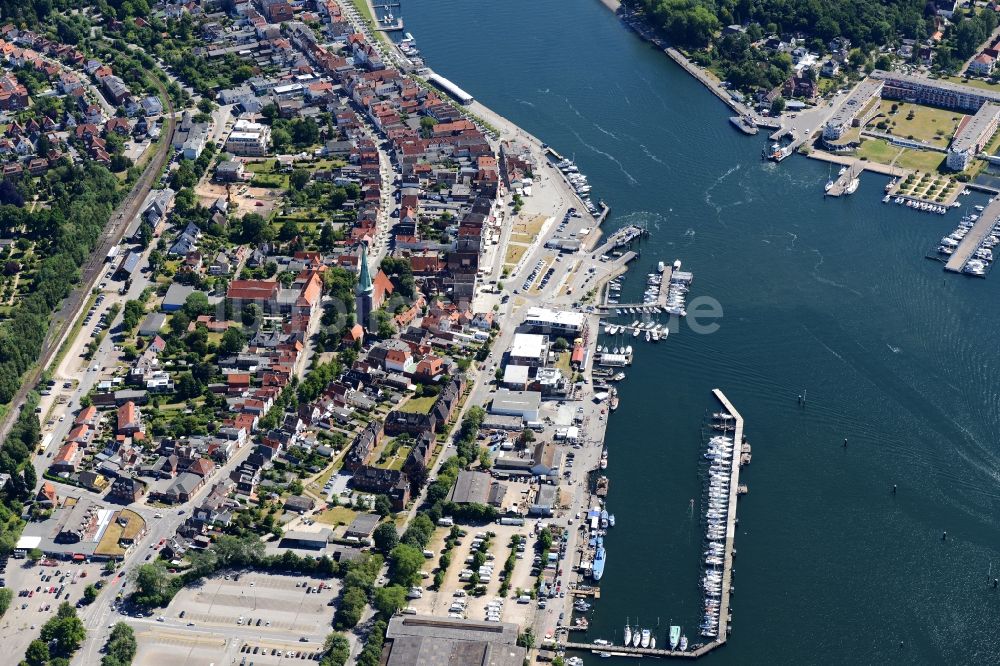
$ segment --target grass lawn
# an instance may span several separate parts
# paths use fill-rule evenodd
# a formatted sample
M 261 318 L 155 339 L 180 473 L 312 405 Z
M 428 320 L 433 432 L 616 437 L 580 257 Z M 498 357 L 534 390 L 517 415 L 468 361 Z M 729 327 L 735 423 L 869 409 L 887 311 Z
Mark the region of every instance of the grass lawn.
M 436 394 L 430 396 L 412 397 L 399 407 L 399 411 L 406 413 L 412 413 L 425 414 L 429 413 L 437 398 Z
M 256 174 L 261 173 L 271 173 L 275 162 L 274 160 L 264 160 L 262 161 L 246 162 L 245 165 L 246 170 Z
M 900 151 L 898 147 L 893 146 L 886 141 L 881 139 L 873 139 L 869 138 L 864 140 L 859 148 L 854 155 L 859 158 L 866 158 L 870 161 L 886 164 L 890 164 Z
M 288 189 L 289 185 L 289 176 L 286 174 L 262 173 L 256 173 L 251 180 L 251 185 L 257 187 L 268 187 L 273 188 Z
M 923 151 L 904 149 L 902 153 L 896 161 L 896 165 L 905 168 L 931 172 L 937 172 L 946 159 L 946 155 L 942 153 L 927 151 Z
M 894 135 L 919 141 L 925 141 L 929 144 L 942 148 L 947 147 L 959 123 L 963 117 L 962 113 L 908 103 L 898 102 L 898 111 L 894 114 L 889 113 L 894 102 L 883 101 L 878 109 L 881 116 L 868 123 L 871 129 L 881 119 L 889 121 L 891 131 Z M 908 119 L 912 111 L 913 117 Z
M 537 236 L 545 222 L 546 217 L 541 215 L 536 215 L 529 219 L 525 220 L 523 216 L 519 216 L 515 222 L 512 230 L 517 234 L 523 234 L 527 236 L 529 242 Z
M 526 246 L 509 243 L 507 249 L 504 261 L 505 264 L 512 267 L 516 265 L 529 248 Z
M 293 165 L 294 168 L 300 168 L 312 171 L 321 170 L 325 170 L 342 167 L 346 164 L 343 160 L 326 158 L 321 160 L 302 162 L 295 162 Z
M 573 373 L 571 365 L 571 352 L 565 351 L 560 354 L 556 364 L 556 367 L 568 378 L 573 378 Z
M 409 454 L 412 447 L 408 446 L 399 446 L 394 455 L 388 460 L 384 466 L 385 468 L 393 470 L 401 470 Z
M 338 506 L 319 513 L 315 514 L 314 518 L 319 522 L 326 524 L 335 526 L 341 524 L 348 525 L 352 522 L 359 512 L 346 507 Z

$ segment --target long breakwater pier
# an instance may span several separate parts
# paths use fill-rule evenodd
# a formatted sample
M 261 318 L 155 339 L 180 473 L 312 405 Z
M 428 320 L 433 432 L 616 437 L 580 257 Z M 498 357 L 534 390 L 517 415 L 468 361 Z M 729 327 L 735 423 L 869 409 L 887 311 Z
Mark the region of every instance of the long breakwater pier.
M 735 554 L 735 533 L 737 522 L 737 504 L 741 489 L 739 482 L 740 467 L 750 461 L 750 446 L 744 442 L 744 419 L 720 389 L 716 388 L 711 392 L 722 406 L 724 414 L 729 416 L 723 423 L 732 421 L 733 451 L 729 464 L 728 506 L 724 549 L 721 593 L 719 603 L 719 632 L 711 641 L 704 643 L 695 643 L 687 650 L 663 648 L 646 648 L 634 646 L 610 645 L 605 642 L 597 643 L 573 642 L 556 643 L 550 646 L 567 650 L 589 651 L 602 656 L 672 658 L 695 659 L 725 644 L 732 629 L 731 600 L 733 585 L 733 566 Z

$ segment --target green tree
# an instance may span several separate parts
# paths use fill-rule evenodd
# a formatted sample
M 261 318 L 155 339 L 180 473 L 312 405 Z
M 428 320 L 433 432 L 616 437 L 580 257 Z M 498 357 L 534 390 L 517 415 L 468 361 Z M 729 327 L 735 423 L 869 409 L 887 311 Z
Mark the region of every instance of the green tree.
M 361 588 L 354 587 L 345 590 L 341 598 L 335 617 L 338 628 L 345 629 L 350 629 L 356 626 L 359 622 L 365 606 L 367 605 L 367 596 Z
M 328 635 L 324 643 L 324 653 L 319 666 L 344 666 L 347 662 L 350 656 L 350 645 L 346 637 L 342 634 L 334 632 Z
M 99 593 L 97 589 L 93 584 L 88 584 L 84 590 L 83 595 L 83 599 L 86 604 L 91 604 L 97 597 Z
M 50 652 L 56 656 L 68 658 L 75 652 L 86 637 L 86 633 L 82 621 L 77 617 L 75 609 L 64 601 L 59 607 L 56 615 L 43 625 L 41 633 L 41 639 L 50 645 Z
M 409 587 L 418 583 L 420 579 L 419 574 L 425 560 L 421 550 L 413 546 L 404 543 L 396 546 L 391 552 L 389 560 L 389 570 L 390 580 L 395 584 Z
M 773 116 L 779 116 L 783 113 L 786 106 L 786 102 L 784 98 L 779 96 L 772 101 L 770 109 L 770 114 Z
M 143 564 L 136 568 L 133 576 L 136 589 L 132 598 L 135 603 L 141 606 L 154 607 L 163 605 L 170 599 L 171 578 L 162 562 L 155 562 L 151 564 Z
M 49 663 L 50 656 L 48 644 L 40 639 L 34 639 L 28 646 L 25 657 L 25 662 L 30 666 L 44 666 Z
M 382 517 L 386 517 L 392 515 L 393 512 L 390 500 L 385 494 L 380 494 L 375 497 L 374 506 L 374 511 Z
M 186 314 L 193 320 L 202 315 L 211 314 L 212 310 L 206 294 L 200 291 L 194 291 L 186 297 L 183 309 Z
M 404 587 L 397 585 L 390 586 L 376 589 L 374 593 L 373 603 L 373 607 L 387 620 L 392 617 L 395 613 L 405 607 L 407 602 L 406 597 L 407 591 Z
M 294 238 L 299 234 L 299 227 L 293 219 L 289 218 L 283 221 L 279 229 L 278 235 L 278 239 L 284 242 L 288 242 Z
M 219 349 L 220 353 L 227 355 L 236 354 L 242 350 L 246 343 L 246 337 L 239 328 L 229 327 L 224 333 L 220 342 Z
M 290 175 L 289 182 L 291 188 L 297 191 L 301 191 L 309 181 L 312 173 L 306 169 L 294 169 Z
M 399 543 L 399 537 L 395 525 L 391 522 L 383 522 L 373 531 L 373 540 L 376 549 L 384 555 L 388 556 L 391 552 Z
M 257 244 L 273 239 L 273 232 L 268 223 L 260 214 L 254 213 L 248 213 L 241 218 L 240 223 L 240 238 L 243 242 Z
M 12 591 L 8 588 L 0 588 L 0 618 L 4 615 L 10 606 L 11 601 L 13 596 Z

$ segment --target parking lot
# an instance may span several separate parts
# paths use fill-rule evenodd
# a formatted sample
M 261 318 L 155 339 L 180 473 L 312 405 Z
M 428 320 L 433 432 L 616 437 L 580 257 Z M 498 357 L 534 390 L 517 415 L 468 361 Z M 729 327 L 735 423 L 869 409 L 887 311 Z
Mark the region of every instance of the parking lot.
M 289 638 L 254 638 L 245 634 L 235 637 L 229 632 L 192 629 L 185 627 L 155 625 L 145 621 L 140 624 L 130 621 L 134 626 L 138 645 L 137 654 L 133 662 L 134 666 L 159 666 L 163 664 L 174 666 L 204 666 L 208 664 L 239 664 L 243 666 L 270 666 L 313 663 L 319 661 L 322 651 L 322 643 L 316 641 L 302 642 Z
M 339 592 L 339 584 L 332 588 L 329 582 L 298 576 L 246 573 L 238 576 L 220 576 L 205 580 L 202 584 L 184 588 L 161 614 L 145 618 L 129 618 L 125 620 L 135 627 L 139 646 L 136 664 L 243 664 L 290 664 L 318 660 L 324 639 L 330 631 L 335 608 L 330 604 Z
M 482 621 L 490 618 L 498 621 L 530 624 L 537 602 L 518 603 L 516 593 L 518 589 L 528 592 L 533 588 L 535 577 L 531 574 L 535 540 L 531 526 L 534 521 L 529 521 L 523 526 L 499 525 L 495 524 L 479 527 L 461 527 L 467 534 L 459 540 L 451 552 L 451 562 L 440 591 L 430 591 L 425 583 L 422 597 L 409 600 L 408 605 L 419 614 L 448 615 Z M 484 567 L 492 567 L 492 575 L 481 577 L 481 585 L 486 586 L 486 593 L 478 597 L 471 595 L 467 589 L 469 575 L 473 570 L 472 558 L 478 537 L 492 531 L 496 535 L 489 539 Z M 501 576 L 505 562 L 510 552 L 510 539 L 515 534 L 522 535 L 524 548 L 516 562 L 507 594 L 504 598 L 500 598 Z M 424 571 L 431 575 L 435 570 L 449 529 L 439 528 L 428 546 L 435 556 L 428 559 Z
M 75 564 L 68 562 L 59 562 L 51 566 L 31 565 L 28 559 L 12 559 L 6 561 L 6 566 L 0 576 L 13 594 L 10 607 L 0 624 L 0 638 L 8 654 L 23 655 L 30 641 L 36 638 L 39 627 L 56 614 L 58 606 L 64 601 L 74 605 L 80 600 L 87 585 L 101 580 L 101 564 Z
M 285 638 L 290 636 L 312 638 L 322 641 L 328 633 L 335 609 L 329 604 L 336 596 L 339 584 L 299 577 L 252 573 L 245 573 L 236 580 L 231 576 L 206 579 L 203 584 L 185 587 L 162 614 L 166 618 L 183 619 L 192 626 L 212 625 L 253 627 L 261 636 L 271 634 Z

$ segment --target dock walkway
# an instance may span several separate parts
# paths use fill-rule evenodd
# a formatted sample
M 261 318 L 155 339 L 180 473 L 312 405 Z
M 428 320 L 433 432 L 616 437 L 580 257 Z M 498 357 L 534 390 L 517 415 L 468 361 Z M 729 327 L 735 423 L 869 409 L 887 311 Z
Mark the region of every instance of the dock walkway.
M 739 483 L 740 457 L 733 454 L 729 493 L 727 527 L 726 538 L 724 549 L 723 579 L 720 608 L 719 635 L 715 642 L 719 645 L 724 644 L 731 629 L 730 622 L 730 610 L 734 543 Z M 744 419 L 720 389 L 716 388 L 712 392 L 728 413 L 732 415 L 735 421 L 734 443 L 737 448 L 742 445 L 744 430 Z
M 979 218 L 971 229 L 962 240 L 949 259 L 945 266 L 946 271 L 961 273 L 969 260 L 990 232 L 1000 216 L 1000 198 L 986 207 L 980 214 Z

